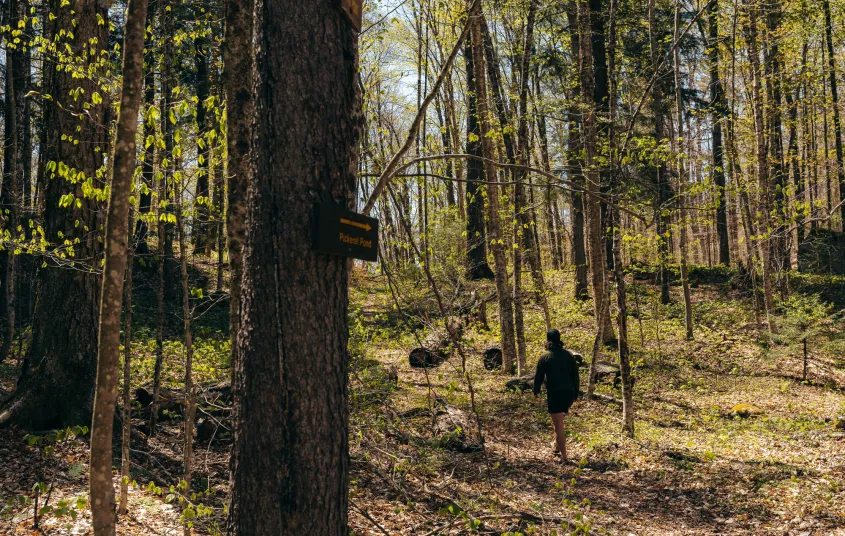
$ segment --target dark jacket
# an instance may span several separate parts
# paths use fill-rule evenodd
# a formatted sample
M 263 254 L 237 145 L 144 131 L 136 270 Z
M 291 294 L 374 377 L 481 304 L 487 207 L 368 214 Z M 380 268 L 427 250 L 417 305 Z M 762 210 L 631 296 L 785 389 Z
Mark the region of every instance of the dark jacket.
M 564 348 L 552 348 L 541 357 L 538 363 L 534 380 L 534 394 L 538 395 L 544 382 L 546 383 L 547 391 L 569 391 L 577 396 L 580 386 L 578 365 L 573 355 Z

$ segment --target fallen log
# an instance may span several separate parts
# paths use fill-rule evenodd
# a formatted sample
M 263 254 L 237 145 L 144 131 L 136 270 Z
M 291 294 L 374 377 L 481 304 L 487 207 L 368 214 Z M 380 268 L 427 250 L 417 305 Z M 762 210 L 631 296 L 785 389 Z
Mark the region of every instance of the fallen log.
M 183 392 L 176 391 L 164 388 L 159 388 L 158 406 L 160 412 L 175 412 L 182 413 L 185 405 L 185 397 Z M 153 390 L 152 386 L 139 387 L 135 392 L 135 398 L 142 409 L 148 409 L 151 405 L 153 401 Z
M 423 346 L 413 349 L 409 354 L 409 365 L 413 368 L 436 368 L 451 357 L 453 349 L 453 340 L 448 330 L 431 333 L 423 342 Z M 460 340 L 463 334 L 463 324 L 454 318 L 451 322 L 450 330 Z
M 514 379 L 508 380 L 505 385 L 505 390 L 508 392 L 512 392 L 521 393 L 533 390 L 533 386 L 535 375 L 534 373 L 526 375 Z
M 197 387 L 196 403 L 205 413 L 218 416 L 227 415 L 231 412 L 232 392 L 230 382 L 220 382 L 220 383 L 201 385 Z M 158 403 L 160 412 L 172 412 L 183 414 L 185 403 L 185 396 L 184 391 L 164 388 L 160 388 Z M 135 399 L 140 407 L 148 412 L 153 400 L 153 387 L 150 383 L 135 390 Z
M 491 347 L 485 351 L 483 361 L 485 369 L 489 371 L 499 370 L 502 368 L 503 360 L 503 354 L 501 349 L 496 347 Z
M 482 451 L 482 446 L 480 442 L 468 436 L 467 431 L 472 429 L 469 415 L 464 411 L 438 398 L 434 419 L 434 434 L 440 441 L 442 446 L 447 449 L 463 453 L 470 453 Z
M 601 361 L 596 363 L 596 371 L 595 375 L 596 381 L 609 381 L 612 377 L 613 387 L 616 388 L 621 388 L 621 371 L 619 365 L 603 361 Z M 631 385 L 633 386 L 635 382 L 635 378 L 631 376 Z

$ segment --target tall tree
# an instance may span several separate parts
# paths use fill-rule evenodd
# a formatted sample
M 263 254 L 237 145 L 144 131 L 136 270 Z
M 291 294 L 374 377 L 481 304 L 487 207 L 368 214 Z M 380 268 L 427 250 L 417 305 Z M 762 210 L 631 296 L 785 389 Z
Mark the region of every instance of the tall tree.
M 196 105 L 197 147 L 196 210 L 195 222 L 192 228 L 192 235 L 195 253 L 199 255 L 210 256 L 213 245 L 210 216 L 211 218 L 210 162 L 212 155 L 210 142 L 207 136 L 209 123 L 207 106 L 210 93 L 209 62 L 209 49 L 204 27 L 196 29 L 197 35 L 194 40 L 194 60 L 196 75 L 196 96 L 198 101 Z M 196 17 L 201 24 L 205 23 L 206 9 L 205 2 L 201 2 L 197 9 Z
M 723 122 L 727 112 L 723 85 L 720 76 L 719 8 L 719 0 L 712 0 L 708 8 L 709 39 L 707 45 L 710 73 L 710 90 L 712 126 L 712 174 L 714 186 L 716 209 L 716 227 L 719 244 L 719 263 L 727 266 L 731 263 L 730 247 L 728 234 L 727 203 L 725 192 L 726 187 L 723 136 Z
M 593 165 L 597 167 L 599 182 L 598 193 L 602 193 L 602 199 L 588 199 L 588 204 L 594 200 L 599 202 L 600 218 L 599 229 L 605 235 L 602 242 L 604 261 L 609 268 L 613 268 L 614 258 L 612 240 L 612 234 L 607 230 L 611 227 L 609 206 L 605 200 L 610 190 L 609 162 L 610 98 L 607 53 L 605 42 L 604 5 L 603 0 L 589 0 L 589 24 L 590 48 L 592 63 L 593 88 L 592 95 L 595 108 L 596 151 Z M 605 319 L 606 323 L 602 330 L 603 343 L 611 344 L 616 340 L 609 312 L 610 300 L 605 300 L 602 306 L 608 309 L 599 316 Z M 598 273 L 596 264 L 591 262 L 592 277 L 594 282 L 600 277 L 604 278 L 605 269 Z
M 226 219 L 227 247 L 230 263 L 229 295 L 231 351 L 230 360 L 233 370 L 237 369 L 238 357 L 236 340 L 240 324 L 240 294 L 243 269 L 243 247 L 246 231 L 247 193 L 249 177 L 249 159 L 251 139 L 251 121 L 254 103 L 252 91 L 253 59 L 252 52 L 252 27 L 253 0 L 227 0 L 225 6 L 225 24 L 223 48 L 223 82 L 225 90 L 226 104 L 227 163 L 226 168 Z
M 588 298 L 588 270 L 586 246 L 584 191 L 586 187 L 583 158 L 583 139 L 581 133 L 581 109 L 580 70 L 576 67 L 571 102 L 567 110 L 568 119 L 567 164 L 567 172 L 573 184 L 571 195 L 572 231 L 572 256 L 575 267 L 575 297 L 582 300 Z M 580 36 L 577 17 L 577 0 L 571 0 L 567 5 L 567 19 L 569 24 L 570 44 L 571 53 L 576 63 L 580 60 L 581 53 Z
M 314 202 L 352 208 L 355 196 L 360 113 L 356 59 L 357 51 L 353 26 L 334 1 L 261 0 L 254 9 L 254 103 L 247 224 L 241 304 L 241 324 L 237 339 L 239 356 L 234 373 L 234 439 L 229 533 L 236 535 L 277 534 L 343 534 L 347 532 L 348 456 L 347 361 L 349 260 L 312 251 L 312 219 Z M 279 217 L 279 207 L 284 207 L 285 218 Z
M 92 522 L 95 536 L 113 536 L 115 532 L 115 495 L 112 478 L 112 436 L 118 387 L 121 314 L 128 253 L 130 196 L 135 163 L 138 116 L 143 88 L 143 69 L 144 27 L 148 0 L 130 0 L 128 5 L 123 52 L 123 78 L 114 154 L 114 163 L 105 233 L 105 260 L 101 294 L 97 372 L 97 385 L 91 434 L 91 477 L 89 481 Z
M 678 199 L 681 205 L 679 209 L 679 227 L 680 273 L 684 299 L 685 313 L 685 335 L 687 340 L 693 340 L 694 336 L 693 318 L 690 287 L 688 278 L 687 255 L 688 257 L 687 244 L 688 224 L 687 217 L 686 200 L 684 196 L 685 184 L 687 177 L 686 157 L 683 148 L 686 139 L 684 128 L 685 118 L 682 94 L 682 88 L 680 51 L 678 46 L 673 46 L 674 79 L 677 114 L 677 136 L 675 149 L 678 174 Z M 678 44 L 680 40 L 680 29 L 681 11 L 680 0 L 676 0 L 675 7 L 673 41 Z
M 752 71 L 752 103 L 756 141 L 757 182 L 760 207 L 757 211 L 758 217 L 756 224 L 758 230 L 763 233 L 767 233 L 770 228 L 770 216 L 771 204 L 769 156 L 764 118 L 763 86 L 758 39 L 758 28 L 757 7 L 752 0 L 745 0 L 745 6 L 748 11 L 748 19 L 745 23 L 744 29 Z M 767 240 L 763 240 L 760 245 L 764 293 L 764 305 L 770 329 L 775 330 L 771 316 L 774 310 L 771 269 L 771 248 Z
M 668 170 L 662 156 L 656 155 L 656 163 L 654 171 L 656 175 L 655 219 L 658 237 L 659 269 L 659 281 L 661 289 L 661 303 L 666 304 L 670 302 L 669 273 L 667 267 L 669 252 L 669 244 L 672 239 L 670 227 L 670 214 L 668 203 L 672 196 Z M 651 95 L 655 142 L 659 145 L 665 141 L 665 124 L 666 106 L 664 101 L 665 91 L 662 54 L 660 49 L 657 24 L 655 0 L 649 0 L 648 9 L 649 43 L 652 69 L 655 80 L 652 85 Z
M 837 172 L 840 191 L 840 196 L 845 190 L 845 157 L 843 157 L 843 151 L 842 130 L 838 100 L 837 72 L 834 53 L 832 23 L 830 4 L 829 0 L 822 0 L 823 9 L 825 21 L 825 39 L 827 50 L 828 73 L 830 84 L 833 113 L 833 118 L 834 138 L 837 162 Z M 841 204 L 840 211 L 843 221 L 845 221 L 845 204 Z M 830 189 L 828 189 L 828 194 L 830 197 Z
M 97 82 L 108 68 L 107 58 L 95 51 L 107 43 L 108 24 L 100 24 L 97 20 L 109 20 L 105 4 L 92 0 L 79 0 L 72 11 L 51 3 L 52 22 L 45 19 L 47 37 L 55 37 L 69 46 L 71 52 L 59 61 L 45 63 L 43 86 L 44 94 L 69 96 L 76 93 L 77 99 L 43 99 L 45 129 L 43 177 L 38 178 L 44 189 L 44 233 L 55 254 L 39 272 L 39 293 L 32 326 L 32 339 L 16 395 L 0 409 L 0 424 L 11 422 L 23 427 L 39 430 L 91 422 L 97 361 L 97 332 L 100 279 L 98 273 L 102 250 L 96 231 L 100 225 L 101 204 L 92 193 L 105 187 L 99 173 L 109 146 L 110 102 Z M 70 254 L 64 245 L 69 236 L 80 238 Z M 72 27 L 76 30 L 71 34 L 59 31 Z M 71 268 L 68 261 L 76 262 Z
M 487 192 L 487 221 L 488 239 L 493 253 L 496 285 L 500 314 L 500 331 L 503 356 L 503 370 L 508 374 L 513 373 L 516 354 L 513 308 L 508 280 L 507 258 L 505 253 L 500 216 L 499 191 L 496 169 L 493 164 L 495 155 L 491 137 L 493 119 L 490 111 L 484 67 L 485 62 L 482 47 L 482 14 L 480 3 L 474 3 L 470 12 L 471 35 L 477 102 L 477 112 L 479 119 L 479 130 L 484 158 L 485 174 L 488 178 Z
M 147 240 L 149 232 L 150 216 L 153 212 L 152 208 L 152 193 L 155 187 L 155 151 L 156 121 L 152 110 L 155 106 L 156 89 L 155 80 L 156 70 L 155 66 L 156 60 L 153 46 L 154 34 L 154 28 L 157 20 L 156 13 L 159 0 L 148 1 L 147 20 L 145 25 L 149 30 L 146 35 L 145 42 L 143 133 L 144 145 L 143 143 L 141 184 L 139 199 L 139 212 L 135 230 L 136 252 L 141 255 L 146 255 L 149 251 Z
M 27 120 L 25 102 L 27 64 L 25 55 L 20 46 L 14 46 L 14 38 L 7 38 L 7 47 L 4 123 L 5 146 L 3 164 L 3 182 L 0 194 L 0 220 L 10 239 L 14 240 L 18 238 L 19 215 L 22 198 L 21 193 L 26 156 L 25 139 L 21 126 Z M 8 244 L 0 252 L 0 274 L 3 293 L 0 299 L 0 317 L 4 320 L 2 348 L 0 346 L 0 362 L 7 357 L 13 345 L 15 337 L 16 313 L 17 262 L 14 245 Z M 11 28 L 18 29 L 18 23 L 26 19 L 26 2 L 19 0 L 8 0 L 6 16 Z
M 493 272 L 488 263 L 487 256 L 487 242 L 484 221 L 484 200 L 479 186 L 485 177 L 484 167 L 480 159 L 482 154 L 477 101 L 478 103 L 474 63 L 472 36 L 470 33 L 467 37 L 464 53 L 466 68 L 467 92 L 467 134 L 466 153 L 472 157 L 467 162 L 466 210 L 467 260 L 467 277 L 472 280 L 494 279 Z

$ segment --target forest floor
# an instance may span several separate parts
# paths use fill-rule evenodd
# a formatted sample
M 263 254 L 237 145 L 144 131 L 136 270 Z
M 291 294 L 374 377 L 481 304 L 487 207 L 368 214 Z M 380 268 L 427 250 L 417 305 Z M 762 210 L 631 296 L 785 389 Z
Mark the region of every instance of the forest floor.
M 699 535 L 710 534 L 845 535 L 845 429 L 845 344 L 841 320 L 810 338 L 809 381 L 802 382 L 802 347 L 788 336 L 789 317 L 775 317 L 784 334 L 767 345 L 759 345 L 749 297 L 728 277 L 709 277 L 703 270 L 694 283 L 695 341 L 685 341 L 679 287 L 672 288 L 677 303 L 658 307 L 656 287 L 639 280 L 629 287 L 630 339 L 635 378 L 636 435 L 632 440 L 621 433 L 621 408 L 610 401 L 577 402 L 567 419 L 571 465 L 559 465 L 550 450 L 551 428 L 544 400 L 504 391 L 505 376 L 483 368 L 480 355 L 498 339 L 496 307 L 489 307 L 489 330 L 470 325 L 464 332 L 467 374 L 462 373 L 458 354 L 436 369 L 411 369 L 407 353 L 425 336 L 439 322 L 402 321 L 385 279 L 356 272 L 350 304 L 350 453 L 351 457 L 350 524 L 356 534 L 422 535 L 491 534 L 610 534 Z M 90 516 L 81 501 L 87 493 L 87 438 L 59 440 L 52 453 L 28 444 L 23 432 L 0 432 L 0 501 L 18 500 L 0 516 L 0 534 L 33 534 L 33 503 L 21 503 L 19 497 L 34 498 L 33 484 L 46 482 L 52 506 L 67 505 L 63 515 L 46 514 L 41 524 L 45 534 L 90 534 Z M 181 506 L 168 495 L 179 479 L 182 441 L 179 419 L 165 420 L 161 432 L 147 442 L 133 439 L 133 473 L 128 516 L 121 517 L 119 535 L 179 534 Z M 221 428 L 214 438 L 195 446 L 198 466 L 195 491 L 209 490 L 197 499 L 212 508 L 196 522 L 195 534 L 212 534 L 223 524 L 229 435 Z M 566 346 L 588 357 L 594 333 L 591 302 L 573 302 L 569 273 L 550 273 L 552 323 L 562 331 Z M 197 375 L 203 384 L 226 376 L 228 344 L 223 329 L 226 320 L 212 312 L 198 326 Z M 460 431 L 473 440 L 482 429 L 484 451 L 465 453 L 450 450 L 449 437 L 434 437 L 430 409 L 437 398 L 467 413 L 469 429 Z M 545 327 L 540 307 L 526 304 L 527 365 L 530 370 L 543 350 Z M 793 282 L 793 293 L 821 292 L 841 309 L 842 279 L 800 277 Z M 150 376 L 154 345 L 142 318 L 135 350 L 138 385 Z M 182 351 L 176 328 L 166 348 L 165 381 L 178 386 Z M 14 384 L 16 361 L 0 365 L 0 391 L 9 392 Z M 415 299 L 400 298 L 403 310 L 431 303 L 420 282 Z M 755 406 L 747 419 L 731 413 L 738 403 Z M 613 399 L 621 396 L 610 384 L 600 384 L 598 392 Z M 601 358 L 613 362 L 615 351 L 606 347 Z

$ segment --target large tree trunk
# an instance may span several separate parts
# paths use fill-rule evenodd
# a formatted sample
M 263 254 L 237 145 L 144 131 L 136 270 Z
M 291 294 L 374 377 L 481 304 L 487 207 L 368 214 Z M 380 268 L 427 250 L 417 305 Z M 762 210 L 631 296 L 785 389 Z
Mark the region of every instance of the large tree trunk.
M 90 500 L 94 536 L 113 536 L 115 532 L 115 494 L 112 479 L 112 438 L 118 387 L 121 315 L 128 253 L 130 196 L 135 165 L 138 114 L 143 86 L 144 25 L 146 17 L 147 0 L 129 0 L 124 43 L 123 80 L 114 156 L 114 167 L 105 232 L 105 258 L 103 284 L 101 293 L 97 377 L 93 422 L 91 427 Z M 129 398 L 126 389 L 124 403 Z
M 731 261 L 728 231 L 727 206 L 725 191 L 726 186 L 722 124 L 727 113 L 725 102 L 724 90 L 720 76 L 719 65 L 720 61 L 718 20 L 719 14 L 719 0 L 713 0 L 708 8 L 709 24 L 709 34 L 708 51 L 710 67 L 710 88 L 712 119 L 712 149 L 713 163 L 712 174 L 713 178 L 716 208 L 716 226 L 719 243 L 719 263 L 728 266 Z
M 825 22 L 825 35 L 827 50 L 827 58 L 832 101 L 834 129 L 834 135 L 837 163 L 837 171 L 841 197 L 845 191 L 845 158 L 843 158 L 843 150 L 842 131 L 839 107 L 838 106 L 838 92 L 832 30 L 832 25 L 830 5 L 829 0 L 822 0 Z M 845 220 L 845 203 L 839 208 L 844 222 Z M 833 198 L 828 187 L 828 196 L 832 206 Z
M 658 237 L 659 273 L 659 281 L 661 289 L 661 301 L 664 305 L 669 303 L 671 299 L 669 285 L 667 264 L 669 253 L 669 245 L 672 239 L 670 227 L 670 215 L 667 204 L 672 194 L 669 179 L 669 174 L 665 162 L 658 156 L 658 161 L 655 167 L 657 192 L 655 206 L 655 218 Z M 658 42 L 656 23 L 655 0 L 649 0 L 648 7 L 650 51 L 652 68 L 656 74 L 657 79 L 652 86 L 652 109 L 654 125 L 654 137 L 658 144 L 665 138 L 664 127 L 665 116 L 664 87 L 663 77 L 657 74 L 662 65 L 660 44 Z
M 227 114 L 226 221 L 227 245 L 230 267 L 229 294 L 231 351 L 230 360 L 233 370 L 237 369 L 239 359 L 235 342 L 240 324 L 240 297 L 243 266 L 243 247 L 246 231 L 247 193 L 249 178 L 249 160 L 251 140 L 251 122 L 254 104 L 252 90 L 253 71 L 252 42 L 252 25 L 253 0 L 226 0 L 225 35 L 222 52 L 224 65 L 223 78 L 225 89 Z
M 97 361 L 97 327 L 99 296 L 99 262 L 102 249 L 94 231 L 103 224 L 100 203 L 83 195 L 83 180 L 72 183 L 61 176 L 64 167 L 81 172 L 99 189 L 105 186 L 96 174 L 108 149 L 109 102 L 105 95 L 99 104 L 86 100 L 100 89 L 97 81 L 101 68 L 91 61 L 91 78 L 75 78 L 75 71 L 57 69 L 58 63 L 48 62 L 45 69 L 44 92 L 53 95 L 67 95 L 76 88 L 82 88 L 86 98 L 43 101 L 45 123 L 52 126 L 46 132 L 44 177 L 40 181 L 44 186 L 45 219 L 44 226 L 45 237 L 54 247 L 60 247 L 70 237 L 80 238 L 80 242 L 74 246 L 75 267 L 69 269 L 51 259 L 39 272 L 39 294 L 32 327 L 32 341 L 16 395 L 0 411 L 0 424 L 10 422 L 25 428 L 41 430 L 91 422 Z M 106 9 L 93 0 L 80 0 L 75 6 L 75 12 L 60 8 L 58 1 L 51 2 L 51 11 L 55 17 L 48 32 L 53 35 L 76 24 L 70 44 L 74 54 L 88 61 L 96 56 L 87 53 L 93 39 L 103 47 L 107 42 L 107 25 L 98 24 L 97 17 L 108 18 Z M 65 194 L 72 194 L 76 200 L 67 207 L 59 204 Z M 75 145 L 74 139 L 86 141 Z
M 788 217 L 786 213 L 786 184 L 784 168 L 782 105 L 781 56 L 779 42 L 781 38 L 779 34 L 780 21 L 782 17 L 782 8 L 780 0 L 771 0 L 766 4 L 765 63 L 765 79 L 767 91 L 766 108 L 766 132 L 769 138 L 771 196 L 773 220 L 773 234 L 770 240 L 771 271 L 779 274 L 783 267 L 788 268 L 789 259 L 786 255 L 786 221 Z
M 476 84 L 477 109 L 485 168 L 485 174 L 488 178 L 487 193 L 487 220 L 488 238 L 494 256 L 495 280 L 499 304 L 500 330 L 503 355 L 503 369 L 506 374 L 513 374 L 516 351 L 514 336 L 514 315 L 508 280 L 507 259 L 502 234 L 499 208 L 499 189 L 497 184 L 497 174 L 494 164 L 494 152 L 490 133 L 492 129 L 492 117 L 488 107 L 487 85 L 484 70 L 484 56 L 482 50 L 481 23 L 483 17 L 479 4 L 474 4 L 471 13 L 471 40 L 473 51 L 473 64 Z
M 606 152 L 609 129 L 609 84 L 607 54 L 605 42 L 605 25 L 604 0 L 589 0 L 590 18 L 590 36 L 594 81 L 593 99 L 596 107 L 597 150 L 603 162 L 609 158 Z M 607 234 L 607 239 L 603 241 L 606 265 L 608 269 L 612 270 L 614 260 L 610 228 L 611 211 L 605 199 L 610 193 L 610 185 L 609 168 L 604 162 L 599 168 L 600 186 L 600 192 L 604 195 L 600 203 L 602 220 L 601 224 L 603 232 Z M 610 319 L 605 332 L 612 340 L 613 334 Z
M 5 110 L 5 145 L 3 165 L 3 181 L 0 202 L 2 227 L 15 240 L 18 236 L 20 194 L 27 153 L 24 144 L 24 134 L 21 130 L 21 124 L 27 121 L 25 104 L 26 78 L 26 56 L 19 48 L 8 42 L 6 63 Z M 0 317 L 3 321 L 3 341 L 0 350 L 0 363 L 8 356 L 15 338 L 17 270 L 15 247 L 7 246 L 0 253 L 0 271 L 2 295 L 0 299 Z M 13 28 L 18 28 L 18 21 L 26 17 L 26 2 L 19 0 L 9 0 L 8 4 L 7 19 Z
M 596 163 L 598 156 L 598 134 L 597 107 L 593 98 L 595 81 L 593 68 L 592 41 L 588 38 L 591 30 L 591 17 L 590 8 L 586 0 L 578 0 L 578 27 L 581 35 L 579 65 L 581 93 L 584 113 L 582 122 L 584 135 L 586 178 L 586 190 L 588 194 L 586 201 L 590 263 L 594 299 L 595 317 L 597 322 L 602 324 L 596 331 L 601 334 L 603 344 L 614 339 L 609 312 L 609 299 L 604 299 L 608 294 L 604 288 L 607 284 L 606 275 L 605 241 L 607 237 L 602 225 L 600 194 L 600 176 Z
M 609 156 L 606 152 L 610 128 L 610 95 L 607 54 L 605 43 L 605 26 L 602 0 L 589 0 L 590 53 L 592 57 L 593 89 L 592 95 L 595 108 L 596 148 L 596 164 L 601 161 L 609 161 Z M 614 262 L 612 234 L 607 231 L 611 226 L 611 210 L 605 201 L 599 201 L 600 213 L 599 229 L 603 236 L 602 243 L 604 259 L 607 267 L 612 269 Z M 599 168 L 599 192 L 604 197 L 609 193 L 610 187 L 609 167 L 603 163 Z M 603 331 L 603 344 L 611 344 L 616 340 L 610 314 L 607 310 L 602 317 L 607 319 Z M 597 276 L 597 267 L 591 262 L 594 282 Z M 602 306 L 610 308 L 609 300 Z M 600 275 L 604 277 L 605 272 L 603 268 Z M 592 199 L 587 202 L 592 203 Z
M 246 242 L 244 249 L 241 325 L 237 339 L 239 359 L 235 364 L 234 435 L 229 534 L 248 536 L 268 534 L 346 534 L 347 526 L 348 464 L 347 365 L 349 260 L 312 251 L 313 202 L 351 208 L 355 198 L 360 98 L 357 92 L 357 49 L 351 23 L 333 1 L 294 2 L 287 0 L 266 0 L 255 8 L 254 112 Z M 279 215 L 279 206 L 285 207 L 284 218 Z
M 567 110 L 568 120 L 567 165 L 567 174 L 571 179 L 573 187 L 571 195 L 572 233 L 572 255 L 575 266 L 575 297 L 582 300 L 588 298 L 588 271 L 586 247 L 585 212 L 585 207 L 584 203 L 586 183 L 583 171 L 583 142 L 581 128 L 582 123 L 579 105 L 581 93 L 580 88 L 580 74 L 577 74 L 570 105 Z M 576 0 L 571 0 L 567 7 L 567 15 L 570 31 L 570 47 L 575 58 L 580 58 L 580 37 L 578 28 Z
M 484 203 L 482 195 L 479 189 L 479 183 L 484 180 L 484 167 L 481 161 L 476 158 L 472 158 L 467 161 L 466 211 L 467 257 L 467 277 L 471 280 L 493 279 L 494 275 L 488 263 L 487 256 L 487 243 L 484 221 Z M 466 63 L 467 85 L 467 140 L 466 151 L 468 155 L 480 157 L 482 153 L 478 116 L 476 84 L 473 52 L 472 35 L 468 35 L 464 54 Z

